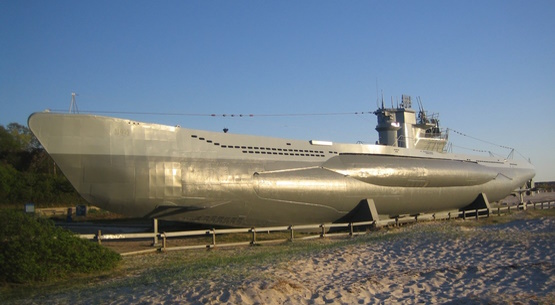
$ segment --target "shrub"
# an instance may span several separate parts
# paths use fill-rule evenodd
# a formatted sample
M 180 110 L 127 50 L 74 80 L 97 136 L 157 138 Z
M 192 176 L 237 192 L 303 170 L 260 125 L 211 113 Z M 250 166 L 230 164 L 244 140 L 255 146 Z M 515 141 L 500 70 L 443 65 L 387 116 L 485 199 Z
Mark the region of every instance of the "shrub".
M 66 277 L 78 273 L 87 273 L 113 269 L 122 258 L 118 253 L 86 240 L 81 239 L 70 231 L 55 226 L 51 220 L 28 215 L 21 211 L 8 209 L 2 209 L 0 213 L 0 282 L 17 283 L 27 283 L 41 281 L 49 281 Z

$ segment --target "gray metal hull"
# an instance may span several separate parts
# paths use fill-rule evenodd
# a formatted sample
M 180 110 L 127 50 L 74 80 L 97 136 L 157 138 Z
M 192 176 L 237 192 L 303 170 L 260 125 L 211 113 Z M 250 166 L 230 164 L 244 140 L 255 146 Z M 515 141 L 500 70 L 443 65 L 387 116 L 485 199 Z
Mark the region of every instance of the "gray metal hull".
M 30 128 L 79 193 L 91 204 L 126 215 L 232 226 L 275 225 L 332 222 L 341 218 L 356 207 L 362 199 L 373 199 L 380 214 L 387 215 L 412 214 L 457 209 L 472 203 L 480 193 L 485 193 L 490 201 L 500 200 L 535 176 L 534 168 L 527 162 L 474 156 L 450 154 L 388 146 L 356 144 L 336 144 L 327 142 L 294 140 L 213 132 L 130 121 L 125 119 L 88 115 L 44 113 L 35 113 L 28 118 Z

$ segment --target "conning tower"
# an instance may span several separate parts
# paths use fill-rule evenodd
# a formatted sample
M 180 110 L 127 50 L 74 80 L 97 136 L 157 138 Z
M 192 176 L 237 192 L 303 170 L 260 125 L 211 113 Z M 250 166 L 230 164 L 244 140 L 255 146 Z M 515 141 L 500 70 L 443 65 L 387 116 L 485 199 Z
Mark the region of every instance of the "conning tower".
M 416 111 L 412 108 L 412 101 L 410 96 L 403 94 L 401 104 L 394 108 L 385 108 L 382 100 L 382 107 L 373 113 L 377 116 L 378 122 L 376 129 L 379 134 L 379 139 L 377 144 L 398 147 L 419 149 L 443 152 L 447 143 L 447 133 L 442 131 L 439 126 L 439 121 L 436 114 L 428 115 L 424 110 L 421 103 L 419 102 L 418 120 L 417 121 Z

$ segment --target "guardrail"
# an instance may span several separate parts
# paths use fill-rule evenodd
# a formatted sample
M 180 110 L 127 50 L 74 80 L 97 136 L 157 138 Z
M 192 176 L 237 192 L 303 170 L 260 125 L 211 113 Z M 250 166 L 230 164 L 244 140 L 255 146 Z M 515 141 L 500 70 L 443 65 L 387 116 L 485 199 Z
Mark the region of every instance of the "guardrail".
M 477 219 L 503 215 L 523 208 L 540 209 L 548 209 L 555 208 L 555 201 L 537 203 L 529 203 L 524 206 L 510 206 L 487 209 L 488 208 L 459 211 L 446 212 L 394 218 L 375 221 L 369 221 L 345 223 L 333 223 L 264 227 L 216 229 L 197 230 L 157 233 L 157 220 L 155 220 L 155 232 L 144 233 L 102 234 L 100 229 L 97 234 L 85 234 L 79 235 L 81 238 L 95 240 L 100 244 L 105 240 L 138 239 L 153 239 L 153 245 L 151 249 L 123 253 L 120 255 L 130 255 L 157 252 L 197 249 L 205 249 L 268 244 L 299 240 L 305 240 L 329 237 L 349 237 L 368 234 L 368 230 L 358 231 L 354 229 L 361 227 L 365 229 L 371 227 L 378 228 L 392 226 L 399 226 L 422 221 L 448 220 L 457 218 L 468 219 Z M 211 243 L 168 247 L 168 240 L 172 238 L 195 237 L 203 237 L 211 237 Z M 250 238 L 246 241 L 222 243 L 217 243 L 217 236 L 230 234 L 249 234 Z M 265 239 L 259 238 L 258 233 L 287 232 L 287 238 Z M 300 236 L 294 235 L 300 231 L 313 233 L 305 233 Z M 161 245 L 158 240 L 162 240 Z

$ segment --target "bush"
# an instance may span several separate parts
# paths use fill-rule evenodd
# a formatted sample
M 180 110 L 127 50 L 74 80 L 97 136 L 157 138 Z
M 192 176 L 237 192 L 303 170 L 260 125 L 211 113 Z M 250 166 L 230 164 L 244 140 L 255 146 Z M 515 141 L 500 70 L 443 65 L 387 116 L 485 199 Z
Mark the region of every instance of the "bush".
M 17 283 L 28 283 L 42 281 L 49 281 L 64 278 L 77 273 L 86 273 L 109 270 L 117 266 L 122 257 L 117 253 L 87 240 L 81 239 L 70 231 L 55 226 L 51 220 L 28 215 L 21 211 L 4 209 L 0 213 L 0 282 Z

